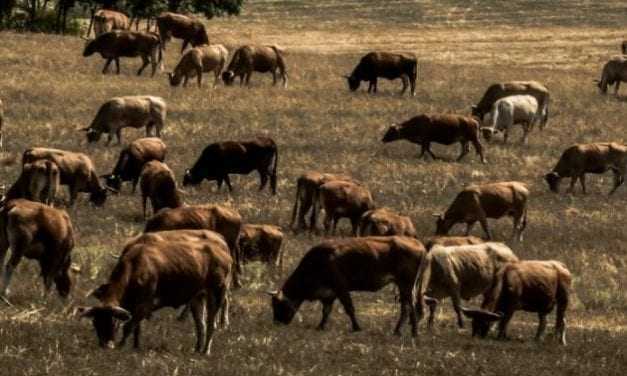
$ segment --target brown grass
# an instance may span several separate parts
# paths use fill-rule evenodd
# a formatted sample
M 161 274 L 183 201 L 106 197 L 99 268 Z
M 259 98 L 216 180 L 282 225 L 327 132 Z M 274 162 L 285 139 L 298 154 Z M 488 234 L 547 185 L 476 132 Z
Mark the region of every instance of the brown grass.
M 308 169 L 350 173 L 370 186 L 377 202 L 411 215 L 421 236 L 433 233 L 432 213 L 442 211 L 465 184 L 516 179 L 531 185 L 530 222 L 524 243 L 512 245 L 520 258 L 564 260 L 575 276 L 573 304 L 567 315 L 569 347 L 559 348 L 551 342 L 534 344 L 535 314 L 516 313 L 511 328 L 512 342 L 471 340 L 468 330 L 456 331 L 447 303 L 435 334 L 422 329 L 418 340 L 390 335 L 398 310 L 390 288 L 376 294 L 355 294 L 358 313 L 364 332 L 348 334 L 348 320 L 341 311 L 334 312 L 328 331 L 313 331 L 320 314 L 317 304 L 302 307 L 302 321 L 285 328 L 273 326 L 265 289 L 276 287 L 260 264 L 246 267 L 246 287 L 235 293 L 232 326 L 217 334 L 211 358 L 192 355 L 193 330 L 191 322 L 176 323 L 173 310 L 163 310 L 145 325 L 142 350 L 101 351 L 89 322 L 71 318 L 72 307 L 88 303 L 84 293 L 105 280 L 114 262 L 109 253 L 118 253 L 125 239 L 142 230 L 140 198 L 130 195 L 128 186 L 101 209 L 91 208 L 84 198 L 70 214 L 78 232 L 74 259 L 81 269 L 69 306 L 53 295 L 43 301 L 36 266 L 26 260 L 15 274 L 10 298 L 15 307 L 0 306 L 0 368 L 5 375 L 55 374 L 114 375 L 129 373 L 163 375 L 234 374 L 535 374 L 624 374 L 627 324 L 625 204 L 627 193 L 625 186 L 609 199 L 610 176 L 590 177 L 588 196 L 551 195 L 541 179 L 567 145 L 577 142 L 625 141 L 624 97 L 600 96 L 592 83 L 605 59 L 619 51 L 625 6 L 623 2 L 545 1 L 508 2 L 505 10 L 495 2 L 430 1 L 252 1 L 240 18 L 213 20 L 208 24 L 212 41 L 233 45 L 246 42 L 277 43 L 288 49 L 290 89 L 270 88 L 270 78 L 254 74 L 252 89 L 217 87 L 170 89 L 163 74 L 153 79 L 132 75 L 139 61 L 123 60 L 122 76 L 101 75 L 102 59 L 81 57 L 83 42 L 77 38 L 11 33 L 0 34 L 0 95 L 6 107 L 5 151 L 0 157 L 12 163 L 26 147 L 42 145 L 89 152 L 102 174 L 113 167 L 120 147 L 86 146 L 79 128 L 89 124 L 101 102 L 114 95 L 149 94 L 164 96 L 170 105 L 164 140 L 169 146 L 168 163 L 179 177 L 208 142 L 248 138 L 255 134 L 269 134 L 279 143 L 279 195 L 258 194 L 255 175 L 234 178 L 235 192 L 231 195 L 205 183 L 185 198 L 188 203 L 219 203 L 236 207 L 248 222 L 287 225 L 297 176 Z M 379 142 L 385 126 L 421 112 L 468 112 L 490 82 L 517 79 L 536 79 L 547 84 L 554 98 L 547 130 L 531 134 L 529 146 L 488 144 L 488 165 L 482 166 L 473 153 L 462 163 L 417 160 L 417 147 L 403 142 L 384 146 Z M 418 96 L 412 99 L 396 95 L 401 83 L 381 82 L 379 96 L 348 92 L 339 75 L 349 72 L 363 52 L 379 48 L 414 51 L 420 58 Z M 285 243 L 288 272 L 319 238 L 289 234 Z M 18 164 L 2 163 L 2 184 L 11 184 L 19 173 Z M 497 239 L 507 239 L 512 224 L 505 220 L 493 224 Z M 434 147 L 434 151 L 450 160 L 458 154 L 458 147 Z M 172 67 L 178 57 L 176 43 L 167 50 L 167 66 Z M 124 131 L 126 141 L 142 136 L 141 131 Z

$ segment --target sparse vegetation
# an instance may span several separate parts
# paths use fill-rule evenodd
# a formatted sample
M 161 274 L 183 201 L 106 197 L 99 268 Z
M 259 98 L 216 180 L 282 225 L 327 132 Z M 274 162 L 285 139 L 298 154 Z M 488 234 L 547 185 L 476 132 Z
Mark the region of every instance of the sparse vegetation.
M 193 322 L 178 323 L 173 310 L 160 310 L 144 327 L 142 350 L 100 350 L 90 323 L 71 317 L 72 308 L 90 303 L 84 296 L 107 277 L 125 240 L 143 230 L 140 195 L 131 195 L 128 185 L 101 208 L 91 207 L 84 196 L 70 213 L 78 238 L 74 253 L 76 285 L 67 304 L 52 293 L 42 300 L 42 285 L 34 262 L 22 262 L 12 281 L 11 308 L 0 303 L 0 372 L 4 375 L 66 374 L 97 375 L 148 374 L 152 375 L 309 374 L 477 374 L 486 375 L 625 374 L 627 333 L 627 222 L 625 185 L 610 198 L 606 197 L 612 174 L 589 176 L 588 195 L 554 195 L 541 177 L 552 168 L 564 149 L 576 142 L 625 141 L 625 97 L 601 96 L 592 80 L 599 77 L 602 64 L 618 52 L 623 35 L 626 5 L 619 1 L 373 1 L 249 1 L 238 19 L 213 19 L 207 24 L 211 41 L 232 47 L 246 43 L 278 44 L 286 50 L 290 89 L 272 88 L 270 75 L 253 74 L 250 89 L 236 87 L 171 88 L 166 75 L 135 77 L 140 59 L 122 59 L 122 75 L 101 75 L 102 59 L 81 57 L 84 42 L 78 38 L 35 34 L 0 33 L 0 98 L 5 103 L 4 149 L 0 158 L 1 183 L 9 186 L 18 177 L 21 152 L 30 146 L 48 146 L 89 153 L 100 175 L 112 171 L 120 146 L 87 145 L 79 128 L 89 125 L 100 105 L 110 97 L 122 95 L 159 95 L 168 102 L 168 119 L 162 136 L 168 147 L 167 163 L 180 181 L 205 146 L 214 141 L 246 139 L 259 134 L 275 138 L 279 149 L 278 195 L 257 191 L 257 176 L 233 176 L 234 193 L 207 183 L 186 190 L 186 203 L 218 203 L 238 209 L 246 222 L 284 225 L 285 272 L 289 274 L 305 251 L 321 238 L 287 231 L 297 176 L 310 169 L 351 174 L 369 187 L 378 206 L 386 206 L 413 219 L 420 238 L 435 231 L 433 213 L 442 212 L 465 184 L 518 179 L 530 185 L 529 219 L 524 242 L 509 244 L 521 259 L 560 259 L 574 275 L 572 304 L 567 314 L 567 347 L 561 348 L 549 339 L 539 345 L 532 340 L 537 316 L 517 311 L 510 326 L 511 341 L 471 340 L 469 328 L 457 331 L 451 305 L 445 302 L 435 333 L 428 333 L 424 319 L 417 340 L 389 335 L 398 312 L 393 290 L 355 295 L 357 314 L 364 331 L 352 334 L 346 316 L 335 311 L 325 332 L 314 331 L 321 313 L 318 305 L 306 304 L 300 311 L 303 320 L 286 327 L 273 325 L 267 290 L 278 285 L 262 264 L 247 264 L 244 273 L 244 288 L 233 293 L 231 327 L 217 332 L 210 358 L 190 354 L 194 341 Z M 491 82 L 534 79 L 547 85 L 552 95 L 550 118 L 545 131 L 531 131 L 528 145 L 486 143 L 487 166 L 472 153 L 460 163 L 453 162 L 459 149 L 433 145 L 433 151 L 445 161 L 419 160 L 417 146 L 407 143 L 381 144 L 384 128 L 422 112 L 468 113 Z M 415 52 L 419 62 L 416 98 L 398 96 L 398 82 L 380 81 L 378 94 L 350 93 L 343 78 L 365 52 L 377 49 Z M 495 239 L 506 240 L 512 225 L 504 220 L 490 223 Z M 167 49 L 166 66 L 171 69 L 179 59 L 176 47 Z M 125 141 L 144 136 L 142 130 L 124 129 Z M 339 223 L 342 234 L 350 233 L 349 223 Z

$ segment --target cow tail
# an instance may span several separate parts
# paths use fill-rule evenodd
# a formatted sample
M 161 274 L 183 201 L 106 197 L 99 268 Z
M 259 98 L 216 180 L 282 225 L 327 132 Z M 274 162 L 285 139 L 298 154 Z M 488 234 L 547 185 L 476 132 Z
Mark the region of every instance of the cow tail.
M 298 209 L 300 198 L 302 186 L 302 184 L 300 180 L 298 180 L 297 183 L 297 187 L 295 199 L 292 212 L 291 221 L 289 225 L 292 229 L 295 222 L 298 211 Z
M 416 304 L 415 310 L 418 317 L 418 321 L 420 321 L 424 315 L 425 299 L 425 294 L 430 280 L 431 272 L 432 254 L 425 251 L 421 260 L 421 261 L 414 285 L 414 293 Z
M 544 107 L 543 115 L 542 119 L 541 128 L 539 129 L 545 129 L 543 128 L 547 125 L 549 117 L 549 110 L 550 100 L 550 96 L 547 95 L 546 100 Z
M 272 190 L 273 195 L 277 194 L 276 193 L 277 185 L 277 169 L 279 156 L 278 149 L 275 145 L 274 150 L 274 156 L 275 154 L 273 167 L 271 175 L 271 180 L 270 182 Z

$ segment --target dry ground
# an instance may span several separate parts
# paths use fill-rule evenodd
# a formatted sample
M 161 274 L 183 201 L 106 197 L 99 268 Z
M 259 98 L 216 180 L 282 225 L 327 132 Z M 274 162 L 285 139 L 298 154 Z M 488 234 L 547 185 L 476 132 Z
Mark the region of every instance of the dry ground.
M 365 331 L 357 334 L 348 333 L 348 319 L 337 309 L 327 332 L 314 331 L 320 312 L 317 304 L 302 307 L 302 321 L 285 328 L 273 326 L 265 290 L 276 286 L 260 264 L 246 267 L 246 287 L 235 293 L 231 328 L 217 334 L 211 358 L 192 355 L 193 330 L 191 322 L 176 323 L 173 310 L 164 310 L 144 325 L 144 342 L 142 350 L 101 351 L 89 322 L 71 318 L 72 307 L 87 303 L 85 293 L 106 279 L 114 261 L 109 255 L 142 229 L 140 197 L 130 195 L 128 187 L 102 209 L 90 208 L 85 199 L 70 213 L 78 233 L 74 259 L 81 269 L 69 306 L 53 295 L 43 301 L 36 267 L 27 260 L 17 272 L 10 298 L 15 307 L 0 306 L 0 369 L 3 375 L 67 374 L 82 375 L 317 374 L 599 374 L 624 374 L 627 367 L 626 216 L 627 187 L 608 198 L 611 176 L 589 178 L 589 196 L 551 195 L 540 177 L 554 165 L 562 150 L 574 142 L 625 141 L 625 97 L 599 96 L 592 83 L 605 59 L 616 53 L 624 31 L 626 5 L 618 1 L 350 1 L 251 1 L 242 17 L 209 22 L 211 40 L 231 45 L 247 42 L 276 43 L 288 48 L 290 89 L 270 88 L 270 78 L 254 75 L 252 89 L 229 88 L 171 89 L 161 73 L 153 79 L 132 75 L 139 62 L 125 59 L 121 76 L 99 74 L 103 61 L 98 57 L 81 58 L 82 40 L 69 37 L 4 33 L 0 35 L 0 96 L 7 106 L 4 161 L 18 160 L 23 149 L 37 145 L 87 151 L 102 174 L 112 169 L 120 147 L 86 146 L 79 128 L 88 125 L 102 101 L 114 95 L 149 94 L 164 96 L 170 105 L 164 138 L 169 148 L 168 162 L 179 177 L 209 142 L 267 134 L 279 143 L 279 194 L 275 197 L 256 191 L 258 182 L 254 175 L 234 179 L 235 191 L 231 196 L 206 183 L 186 196 L 187 203 L 218 203 L 233 206 L 250 222 L 287 225 L 297 176 L 308 169 L 350 173 L 370 186 L 378 203 L 411 215 L 422 237 L 434 231 L 432 213 L 442 211 L 465 184 L 514 179 L 529 183 L 532 192 L 526 241 L 512 246 L 522 259 L 559 259 L 567 264 L 575 277 L 573 303 L 567 317 L 569 346 L 561 348 L 550 342 L 534 344 L 535 314 L 516 313 L 511 326 L 512 341 L 472 340 L 468 330 L 457 331 L 453 325 L 450 304 L 446 303 L 435 334 L 422 329 L 418 340 L 390 335 L 398 310 L 390 288 L 377 294 L 356 294 L 356 307 Z M 386 126 L 421 112 L 467 113 L 489 83 L 515 79 L 536 79 L 547 84 L 554 98 L 547 130 L 531 134 L 529 146 L 488 144 L 489 164 L 483 167 L 473 153 L 462 163 L 418 160 L 416 146 L 404 143 L 382 145 L 379 141 Z M 420 58 L 418 94 L 415 98 L 398 97 L 399 82 L 381 82 L 379 96 L 348 92 L 340 75 L 349 72 L 362 53 L 377 48 L 414 51 Z M 319 238 L 288 233 L 285 245 L 288 272 Z M 20 172 L 17 164 L 1 166 L 2 184 L 11 184 Z M 511 222 L 506 219 L 493 225 L 498 239 L 508 238 Z M 435 152 L 451 160 L 459 153 L 457 147 L 434 147 Z M 178 44 L 167 50 L 167 66 L 176 64 Z M 141 131 L 124 131 L 126 141 L 142 136 Z

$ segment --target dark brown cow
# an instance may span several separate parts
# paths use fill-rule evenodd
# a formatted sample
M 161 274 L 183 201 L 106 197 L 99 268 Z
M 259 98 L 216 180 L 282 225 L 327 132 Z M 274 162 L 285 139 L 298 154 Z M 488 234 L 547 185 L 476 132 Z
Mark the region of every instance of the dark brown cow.
M 183 185 L 198 185 L 205 179 L 209 181 L 216 180 L 219 190 L 225 181 L 228 188 L 232 192 L 229 174 L 248 174 L 254 170 L 258 171 L 260 178 L 260 191 L 264 189 L 269 177 L 272 194 L 276 194 L 277 178 L 278 152 L 276 144 L 270 137 L 256 137 L 255 139 L 244 141 L 230 141 L 214 143 L 207 146 L 193 166 L 184 173 Z
M 0 267 L 4 267 L 2 287 L 0 293 L 1 298 L 6 296 L 11 278 L 14 271 L 23 257 L 38 260 L 46 294 L 54 282 L 60 296 L 64 298 L 68 296 L 71 290 L 72 282 L 70 277 L 71 253 L 74 246 L 73 228 L 68 214 L 64 211 L 52 208 L 43 204 L 22 199 L 8 201 L 0 211 Z M 6 252 L 11 247 L 11 256 L 8 263 L 4 266 Z
M 411 90 L 410 95 L 415 96 L 415 91 L 417 75 L 417 60 L 415 55 L 411 54 L 399 54 L 384 52 L 370 52 L 362 58 L 351 74 L 350 76 L 346 76 L 350 90 L 355 91 L 359 88 L 361 81 L 369 81 L 368 93 L 372 92 L 376 94 L 378 81 L 379 77 L 391 80 L 401 78 L 402 82 L 401 96 L 404 94 L 409 84 Z
M 498 338 L 505 339 L 508 324 L 516 310 L 521 310 L 538 313 L 539 323 L 536 334 L 535 339 L 540 340 L 546 328 L 546 317 L 556 306 L 556 313 L 555 336 L 561 345 L 566 345 L 566 330 L 565 313 L 568 307 L 572 275 L 563 263 L 556 261 L 521 261 L 507 265 L 498 273 L 496 282 L 487 294 L 481 310 L 462 309 L 463 313 L 473 320 L 472 336 L 486 337 L 494 320 L 499 322 L 499 329 Z
M 183 205 L 178 189 L 176 185 L 176 180 L 173 172 L 167 165 L 159 161 L 153 160 L 146 163 L 142 169 L 140 176 L 140 186 L 142 197 L 143 218 L 146 218 L 146 207 L 147 199 L 150 199 L 153 213 L 154 214 L 164 208 L 176 208 Z
M 426 238 L 422 240 L 425 247 L 429 252 L 435 245 L 440 245 L 446 247 L 454 246 L 471 245 L 481 244 L 485 242 L 483 239 L 473 236 L 432 236 Z
M 335 298 L 339 299 L 351 322 L 353 331 L 361 330 L 355 316 L 355 309 L 350 295 L 350 291 L 366 291 L 375 292 L 392 282 L 398 287 L 400 294 L 401 312 L 394 333 L 399 336 L 401 328 L 409 314 L 412 335 L 417 336 L 417 324 L 419 320 L 416 316 L 415 304 L 422 310 L 422 295 L 416 303 L 414 292 L 415 285 L 419 272 L 427 254 L 422 244 L 413 237 L 373 237 L 337 239 L 326 241 L 310 249 L 306 254 L 278 292 L 271 293 L 273 316 L 276 323 L 289 324 L 304 301 L 322 301 L 322 318 L 317 329 L 325 329 Z
M 281 248 L 284 236 L 280 227 L 271 225 L 259 224 L 243 224 L 241 230 L 239 240 L 239 246 L 241 254 L 241 259 L 242 263 L 246 263 L 250 261 L 261 261 L 281 271 L 283 267 L 283 252 Z
M 316 195 L 314 209 L 314 214 L 312 215 L 313 223 L 317 223 L 317 215 L 320 211 L 320 207 L 325 210 L 325 216 L 324 223 L 325 233 L 335 235 L 337 224 L 341 218 L 348 218 L 351 222 L 353 236 L 357 236 L 359 221 L 364 213 L 374 208 L 374 202 L 370 191 L 366 188 L 351 182 L 337 180 L 328 182 L 319 187 Z
M 421 145 L 421 159 L 427 152 L 433 159 L 437 159 L 429 147 L 432 142 L 446 145 L 450 145 L 454 143 L 460 143 L 462 148 L 461 153 L 457 159 L 459 161 L 466 156 L 470 150 L 469 143 L 472 143 L 477 153 L 480 157 L 482 163 L 487 163 L 484 154 L 479 135 L 480 125 L 478 121 L 473 118 L 459 115 L 441 114 L 423 114 L 412 118 L 399 125 L 392 125 L 385 134 L 382 140 L 383 144 L 399 140 L 406 140 L 413 143 Z
M 360 236 L 390 236 L 395 235 L 412 237 L 416 237 L 416 231 L 411 219 L 407 216 L 400 215 L 388 208 L 379 208 L 365 212 L 360 219 L 359 230 Z
M 621 51 L 623 55 L 627 55 L 627 41 L 623 41 L 621 44 Z
M 619 88 L 621 82 L 627 82 L 627 58 L 624 56 L 615 56 L 608 61 L 603 67 L 602 72 L 601 79 L 595 81 L 602 94 L 606 94 L 609 86 L 615 85 L 615 95 L 618 95 Z
M 574 186 L 579 179 L 584 194 L 586 193 L 585 178 L 585 173 L 601 174 L 611 170 L 614 175 L 614 182 L 613 187 L 609 194 L 614 193 L 619 186 L 623 183 L 625 175 L 627 171 L 627 146 L 617 143 L 594 143 L 590 144 L 577 144 L 570 147 L 564 151 L 558 162 L 551 172 L 544 176 L 552 192 L 559 193 L 559 184 L 562 178 L 571 177 L 569 192 L 574 192 Z
M 262 73 L 270 72 L 273 77 L 273 85 L 277 84 L 277 69 L 283 81 L 283 87 L 287 88 L 288 77 L 286 64 L 283 55 L 283 50 L 277 46 L 257 46 L 247 45 L 239 48 L 235 51 L 226 71 L 222 73 L 222 79 L 226 85 L 231 85 L 237 76 L 240 80 L 240 87 L 244 84 L 248 86 L 253 70 Z
M 292 212 L 292 216 L 290 226 L 292 229 L 298 217 L 298 224 L 296 230 L 307 228 L 305 217 L 314 204 L 314 200 L 317 191 L 320 186 L 330 181 L 337 180 L 350 181 L 359 184 L 358 182 L 348 175 L 339 174 L 323 173 L 316 171 L 309 171 L 297 178 L 297 188 L 296 195 Z M 314 212 L 312 210 L 312 217 L 309 228 L 312 232 L 316 226 L 313 217 Z
M 115 166 L 111 174 L 103 175 L 105 179 L 106 185 L 117 191 L 121 189 L 122 182 L 128 181 L 132 181 L 132 191 L 134 194 L 140 176 L 141 170 L 145 163 L 154 160 L 162 162 L 165 160 L 167 149 L 166 144 L 160 139 L 153 136 L 148 138 L 141 138 L 136 140 L 131 143 L 121 151 Z
M 106 32 L 109 32 L 115 30 L 128 30 L 130 26 L 129 18 L 124 14 L 120 12 L 115 11 L 106 9 L 102 9 L 97 11 L 94 15 L 94 33 L 96 37 Z
M 500 218 L 504 216 L 510 216 L 514 219 L 512 239 L 522 241 L 522 234 L 527 224 L 527 203 L 529 196 L 529 190 L 524 183 L 512 181 L 513 182 L 501 182 L 478 185 L 471 185 L 463 189 L 456 197 L 445 213 L 438 216 L 436 227 L 436 235 L 447 235 L 450 229 L 457 223 L 467 223 L 466 236 L 468 236 L 475 223 L 479 221 L 489 241 L 493 238 L 488 226 L 487 218 Z
M 194 47 L 202 45 L 209 44 L 209 39 L 205 27 L 200 20 L 180 14 L 169 12 L 163 12 L 156 18 L 156 22 L 159 32 L 159 34 L 164 50 L 168 41 L 173 37 L 184 40 L 181 50 L 181 54 L 189 43 Z
M 144 234 L 130 241 L 125 247 L 107 282 L 96 289 L 90 294 L 100 301 L 98 305 L 80 310 L 82 317 L 91 318 L 101 347 L 113 348 L 117 325 L 115 321 L 124 321 L 123 335 L 119 345 L 121 348 L 130 334 L 134 333 L 134 348 L 140 348 L 140 325 L 143 320 L 151 317 L 153 312 L 164 307 L 190 306 L 196 326 L 196 351 L 209 355 L 214 331 L 220 310 L 225 326 L 228 321 L 228 296 L 231 277 L 231 268 L 232 262 L 227 245 L 219 234 L 210 231 L 196 230 L 179 230 Z
M 154 76 L 157 66 L 162 60 L 162 50 L 159 38 L 156 34 L 147 32 L 121 31 L 111 31 L 103 34 L 97 37 L 93 40 L 88 41 L 83 52 L 84 57 L 90 56 L 98 52 L 106 61 L 102 73 L 107 74 L 110 62 L 115 61 L 117 74 L 120 74 L 119 57 L 141 57 L 142 61 L 142 65 L 136 74 L 140 76 L 144 69 L 151 63 L 152 71 L 151 75 Z

